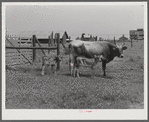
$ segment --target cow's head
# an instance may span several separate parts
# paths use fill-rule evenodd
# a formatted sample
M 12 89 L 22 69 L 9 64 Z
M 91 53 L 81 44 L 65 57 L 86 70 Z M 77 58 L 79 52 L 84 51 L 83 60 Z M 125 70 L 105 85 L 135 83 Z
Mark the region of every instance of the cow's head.
M 117 45 L 116 51 L 117 55 L 119 58 L 123 58 L 124 57 L 123 50 L 126 50 L 127 48 L 124 44 L 119 46 Z

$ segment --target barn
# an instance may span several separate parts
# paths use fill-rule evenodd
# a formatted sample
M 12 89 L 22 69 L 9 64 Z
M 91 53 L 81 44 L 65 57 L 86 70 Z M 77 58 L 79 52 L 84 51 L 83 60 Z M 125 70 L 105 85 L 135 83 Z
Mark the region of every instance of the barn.
M 98 36 L 94 37 L 91 35 L 85 35 L 85 33 L 82 33 L 81 40 L 86 41 L 97 41 L 97 37 Z

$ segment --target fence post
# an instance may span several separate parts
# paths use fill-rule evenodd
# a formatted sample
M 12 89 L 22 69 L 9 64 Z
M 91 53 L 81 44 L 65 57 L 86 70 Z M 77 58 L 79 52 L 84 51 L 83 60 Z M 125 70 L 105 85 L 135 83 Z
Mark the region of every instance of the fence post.
M 97 35 L 95 38 L 95 41 L 97 41 Z
M 53 33 L 53 30 L 50 37 L 51 41 L 51 46 L 55 45 L 54 44 Z
M 51 43 L 51 37 L 49 35 L 48 40 L 48 47 L 50 47 Z M 49 48 L 48 53 L 50 53 L 50 49 Z
M 132 38 L 131 40 L 131 49 L 133 45 L 132 42 Z
M 57 33 L 56 36 L 57 48 L 57 58 L 60 54 L 60 33 Z M 61 69 L 60 68 L 60 61 L 58 59 L 57 62 L 58 60 L 57 65 L 57 70 Z
M 54 45 L 56 45 L 57 44 L 58 36 L 59 33 L 55 33 L 54 39 L 55 37 L 54 41 Z
M 36 35 L 33 35 L 32 44 L 33 47 L 36 47 Z M 35 62 L 36 58 L 36 49 L 33 49 L 33 62 Z

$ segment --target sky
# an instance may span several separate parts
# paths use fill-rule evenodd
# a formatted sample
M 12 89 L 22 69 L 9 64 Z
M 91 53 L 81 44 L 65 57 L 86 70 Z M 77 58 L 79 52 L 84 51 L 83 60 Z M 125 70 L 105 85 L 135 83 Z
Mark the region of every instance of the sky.
M 31 33 L 35 33 L 34 31 L 38 32 L 38 34 L 48 33 L 46 34 L 50 35 L 51 32 L 63 34 L 66 31 L 71 38 L 81 37 L 81 34 L 84 33 L 87 35 L 90 34 L 94 36 L 102 37 L 106 39 L 110 39 L 116 37 L 116 40 L 124 34 L 127 37 L 129 37 L 129 30 L 135 30 L 139 28 L 144 28 L 144 6 L 140 5 L 39 5 L 25 5 L 21 4 L 23 5 L 7 5 L 5 11 L 5 19 L 7 31 L 9 33 L 18 33 L 26 31 Z

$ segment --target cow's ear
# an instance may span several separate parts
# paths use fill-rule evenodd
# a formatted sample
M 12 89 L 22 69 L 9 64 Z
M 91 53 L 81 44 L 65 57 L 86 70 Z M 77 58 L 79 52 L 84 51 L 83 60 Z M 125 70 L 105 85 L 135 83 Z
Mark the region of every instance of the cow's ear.
M 126 50 L 128 48 L 125 46 L 123 46 L 123 50 Z

